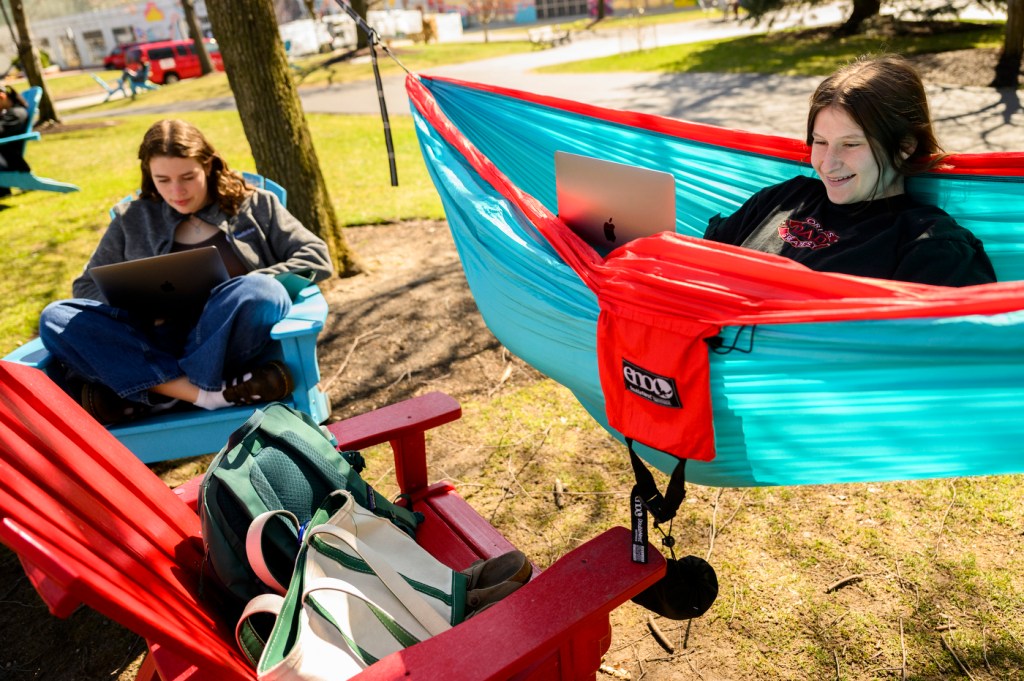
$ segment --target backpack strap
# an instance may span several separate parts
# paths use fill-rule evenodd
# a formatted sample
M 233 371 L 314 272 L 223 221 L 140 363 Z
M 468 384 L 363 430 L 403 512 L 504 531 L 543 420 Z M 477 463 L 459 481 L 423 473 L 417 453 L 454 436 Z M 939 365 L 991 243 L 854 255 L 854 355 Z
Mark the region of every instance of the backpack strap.
M 633 449 L 633 439 L 625 438 L 634 474 L 635 483 L 630 496 L 632 527 L 632 544 L 633 562 L 647 563 L 647 515 L 649 511 L 653 517 L 655 527 L 674 518 L 686 494 L 685 485 L 685 469 L 686 459 L 679 459 L 670 477 L 668 486 L 664 495 L 658 489 L 653 475 Z M 663 543 L 671 549 L 676 541 L 669 533 L 663 539 Z
M 255 517 L 248 529 L 246 535 L 245 548 L 247 560 L 258 578 L 267 586 L 280 595 L 284 595 L 287 590 L 287 585 L 283 585 L 274 577 L 267 564 L 263 550 L 263 537 L 267 524 L 276 517 L 280 516 L 287 519 L 295 527 L 297 534 L 300 529 L 300 523 L 296 515 L 286 510 L 270 510 Z

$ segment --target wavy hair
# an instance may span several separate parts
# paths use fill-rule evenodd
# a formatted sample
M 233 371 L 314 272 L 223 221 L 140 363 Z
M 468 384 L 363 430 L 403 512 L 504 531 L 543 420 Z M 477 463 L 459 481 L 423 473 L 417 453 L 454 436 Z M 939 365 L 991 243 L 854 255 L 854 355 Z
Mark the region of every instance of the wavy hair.
M 815 119 L 821 110 L 832 107 L 842 110 L 864 131 L 879 169 L 890 165 L 899 175 L 915 175 L 932 169 L 940 164 L 945 155 L 938 143 L 933 129 L 927 97 L 921 77 L 913 66 L 900 55 L 887 54 L 876 56 L 866 55 L 841 68 L 822 82 L 811 97 L 807 123 L 807 144 L 812 145 Z
M 11 86 L 4 86 L 2 89 L 4 94 L 6 95 L 13 105 L 19 106 L 22 108 L 27 108 L 28 104 L 24 97 Z
M 207 169 L 207 184 L 209 196 L 228 215 L 236 215 L 245 198 L 252 192 L 253 187 L 245 182 L 241 173 L 231 170 L 224 159 L 193 124 L 178 119 L 165 119 L 153 124 L 145 134 L 137 155 L 141 163 L 141 197 L 153 200 L 162 200 L 153 180 L 150 168 L 151 159 L 158 156 L 194 159 Z

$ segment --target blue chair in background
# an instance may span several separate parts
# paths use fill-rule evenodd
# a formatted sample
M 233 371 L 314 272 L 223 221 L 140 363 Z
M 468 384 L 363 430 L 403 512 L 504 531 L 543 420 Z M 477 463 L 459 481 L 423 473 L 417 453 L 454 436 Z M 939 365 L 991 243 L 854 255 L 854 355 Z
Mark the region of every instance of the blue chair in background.
M 30 172 L 24 171 L 0 171 L 0 187 L 18 188 L 28 190 L 38 190 L 65 193 L 79 191 L 79 187 L 75 185 L 37 176 Z M 32 130 L 42 93 L 42 89 L 38 87 L 31 87 L 22 94 L 27 103 L 28 125 L 25 132 L 17 135 L 0 138 L 0 145 L 19 145 L 23 157 L 25 144 L 30 140 L 40 140 L 40 132 Z
M 123 79 L 115 80 L 113 86 L 105 80 L 93 72 L 90 76 L 108 93 L 104 100 L 104 103 L 108 101 L 116 94 L 120 93 L 124 99 L 129 96 L 128 95 L 124 88 L 126 87 Z
M 137 71 L 131 72 L 126 70 L 124 75 L 120 81 L 122 86 L 127 85 L 130 89 L 130 96 L 134 101 L 138 90 L 158 90 L 159 86 L 149 81 L 150 69 L 148 62 L 141 65 Z
M 155 415 L 131 422 L 110 427 L 109 431 L 142 461 L 149 463 L 216 452 L 226 443 L 228 436 L 252 414 L 253 406 L 239 406 L 212 411 L 190 409 Z M 316 350 L 317 338 L 325 323 L 328 311 L 326 300 L 317 286 L 309 285 L 299 293 L 288 315 L 272 328 L 270 337 L 274 340 L 265 359 L 279 359 L 286 365 L 294 380 L 295 388 L 290 397 L 282 402 L 310 415 L 320 424 L 330 416 L 330 406 L 327 394 L 319 387 L 320 373 Z M 56 367 L 52 357 L 38 338 L 34 338 L 6 356 L 5 360 L 32 366 L 48 373 Z M 249 183 L 273 193 L 285 204 L 287 192 L 278 184 L 255 174 L 243 173 Z

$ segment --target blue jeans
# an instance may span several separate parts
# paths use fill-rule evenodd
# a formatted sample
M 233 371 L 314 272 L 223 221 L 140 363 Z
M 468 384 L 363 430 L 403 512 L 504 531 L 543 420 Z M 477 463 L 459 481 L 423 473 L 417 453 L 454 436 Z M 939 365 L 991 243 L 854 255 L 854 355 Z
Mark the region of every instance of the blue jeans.
M 50 303 L 40 317 L 40 337 L 51 354 L 82 379 L 107 385 L 121 397 L 148 404 L 150 388 L 183 376 L 199 388 L 214 391 L 222 389 L 224 378 L 242 372 L 270 344 L 270 328 L 289 312 L 291 301 L 283 285 L 273 277 L 256 274 L 232 278 L 216 287 L 196 320 L 167 320 L 159 325 L 124 310 L 87 299 L 72 299 Z

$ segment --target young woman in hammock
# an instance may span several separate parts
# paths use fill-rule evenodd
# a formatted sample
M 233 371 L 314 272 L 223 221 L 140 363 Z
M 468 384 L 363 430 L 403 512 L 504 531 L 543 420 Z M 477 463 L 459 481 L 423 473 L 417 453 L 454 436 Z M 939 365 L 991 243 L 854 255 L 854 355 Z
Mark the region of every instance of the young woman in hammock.
M 800 176 L 757 192 L 730 217 L 712 217 L 704 238 L 785 256 L 816 270 L 937 285 L 962 286 L 995 282 L 995 273 L 980 241 L 940 208 L 919 202 L 905 193 L 905 177 L 932 169 L 941 163 L 942 155 L 933 131 L 926 94 L 919 73 L 898 55 L 859 59 L 824 80 L 811 98 L 806 137 L 817 178 Z

